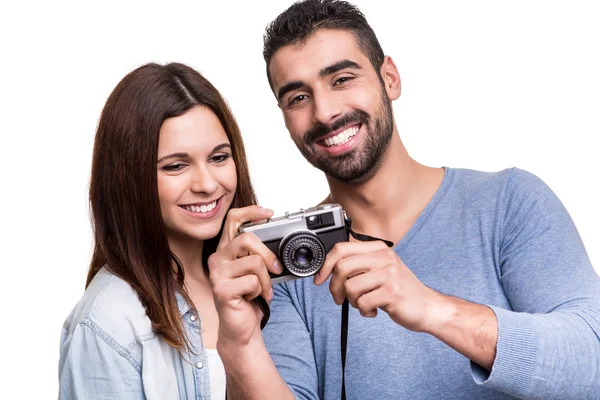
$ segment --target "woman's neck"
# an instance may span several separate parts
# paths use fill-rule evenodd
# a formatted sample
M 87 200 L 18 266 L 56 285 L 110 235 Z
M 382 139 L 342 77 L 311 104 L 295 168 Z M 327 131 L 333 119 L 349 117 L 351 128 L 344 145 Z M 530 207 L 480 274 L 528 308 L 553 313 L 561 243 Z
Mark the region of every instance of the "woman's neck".
M 203 242 L 195 240 L 170 240 L 169 243 L 171 250 L 178 258 L 184 271 L 184 283 L 185 289 L 189 298 L 193 304 L 190 305 L 198 312 L 202 319 L 202 336 L 204 346 L 208 348 L 216 348 L 216 344 L 219 321 L 214 302 L 212 287 L 208 278 L 208 275 L 202 263 L 202 258 Z
M 177 258 L 180 262 L 184 272 L 186 287 L 192 286 L 196 286 L 200 283 L 208 283 L 208 277 L 204 269 L 202 262 L 203 241 L 194 240 L 190 239 L 186 240 L 177 240 L 169 239 L 169 244 L 171 251 Z

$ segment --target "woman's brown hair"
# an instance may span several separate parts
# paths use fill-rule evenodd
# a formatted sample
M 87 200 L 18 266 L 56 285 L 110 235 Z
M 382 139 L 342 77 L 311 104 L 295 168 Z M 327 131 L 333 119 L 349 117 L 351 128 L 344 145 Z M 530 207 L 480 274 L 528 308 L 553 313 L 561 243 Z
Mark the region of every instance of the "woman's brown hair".
M 89 195 L 95 245 L 86 283 L 86 288 L 100 269 L 104 267 L 130 284 L 136 292 L 152 323 L 153 330 L 178 351 L 186 347 L 187 341 L 176 300 L 176 292 L 180 293 L 188 303 L 192 304 L 183 287 L 183 269 L 170 250 L 162 219 L 157 186 L 157 155 L 160 127 L 166 119 L 182 115 L 196 105 L 209 107 L 218 117 L 226 132 L 230 142 L 237 175 L 237 189 L 231 206 L 237 208 L 257 203 L 249 176 L 244 147 L 238 126 L 227 104 L 218 91 L 198 71 L 179 63 L 161 65 L 150 63 L 137 68 L 122 79 L 110 95 L 102 111 L 95 137 Z M 216 237 L 204 242 L 202 259 L 205 270 L 208 256 L 214 252 L 221 233 Z M 173 267 L 174 261 L 178 268 L 176 273 Z

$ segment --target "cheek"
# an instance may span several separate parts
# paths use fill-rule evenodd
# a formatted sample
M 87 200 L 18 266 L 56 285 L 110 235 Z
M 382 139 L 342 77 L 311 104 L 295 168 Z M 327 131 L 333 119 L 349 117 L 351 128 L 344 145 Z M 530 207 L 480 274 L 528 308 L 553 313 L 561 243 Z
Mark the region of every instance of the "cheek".
M 283 114 L 284 119 L 284 123 L 287 129 L 289 130 L 291 126 L 291 123 L 292 119 L 291 119 L 289 114 L 285 112 Z
M 158 177 L 157 181 L 157 185 L 159 200 L 161 207 L 166 202 L 166 198 L 169 191 L 168 188 L 168 183 L 166 179 L 164 178 Z
M 286 127 L 293 141 L 297 143 L 302 141 L 305 134 L 308 130 L 312 128 L 311 117 L 307 106 L 305 108 L 284 114 L 284 118 Z
M 222 187 L 228 192 L 234 194 L 236 190 L 237 186 L 237 177 L 236 166 L 234 162 L 230 162 L 227 166 L 219 169 L 218 174 L 218 179 Z
M 379 107 L 381 100 L 381 91 L 375 89 L 380 87 L 380 85 L 375 86 L 371 85 L 368 90 L 364 87 L 360 90 L 356 90 L 351 93 L 349 97 L 351 100 L 351 108 L 358 109 L 369 113 L 370 114 Z
M 159 201 L 161 205 L 161 210 L 175 203 L 179 197 L 181 193 L 181 188 L 184 184 L 183 180 L 178 177 L 166 177 L 158 177 L 157 182 Z

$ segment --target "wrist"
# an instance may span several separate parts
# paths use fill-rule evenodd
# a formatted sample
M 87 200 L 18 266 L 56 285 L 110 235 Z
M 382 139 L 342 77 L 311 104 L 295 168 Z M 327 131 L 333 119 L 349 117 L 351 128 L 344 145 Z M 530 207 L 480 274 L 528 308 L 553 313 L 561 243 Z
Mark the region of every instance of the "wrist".
M 252 354 L 265 348 L 262 336 L 262 332 L 259 330 L 252 334 L 249 338 L 242 341 L 236 340 L 232 340 L 226 337 L 219 335 L 216 345 L 216 348 L 223 362 L 225 363 L 229 360 L 239 363 L 245 356 L 252 357 Z
M 262 336 L 262 331 L 257 330 L 246 343 L 242 343 L 221 338 L 217 340 L 217 350 L 222 360 L 226 375 L 227 387 L 227 399 L 244 399 L 249 400 L 271 398 L 294 400 L 294 396 L 278 372 L 275 365 L 268 352 Z
M 453 301 L 451 297 L 442 294 L 430 288 L 431 293 L 426 306 L 425 321 L 422 331 L 432 335 L 438 337 L 440 332 L 442 332 L 447 325 L 453 321 L 457 313 L 457 306 Z

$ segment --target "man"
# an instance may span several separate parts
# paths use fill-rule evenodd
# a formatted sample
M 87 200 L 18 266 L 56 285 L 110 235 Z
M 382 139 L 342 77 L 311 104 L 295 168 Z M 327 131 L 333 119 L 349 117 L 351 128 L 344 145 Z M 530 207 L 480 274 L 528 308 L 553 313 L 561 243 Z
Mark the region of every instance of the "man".
M 582 399 L 600 398 L 600 280 L 594 270 L 569 215 L 552 191 L 537 177 L 515 168 L 493 174 L 461 169 L 427 167 L 412 159 L 401 142 L 390 103 L 401 95 L 399 74 L 390 56 L 385 56 L 375 35 L 359 10 L 346 2 L 331 0 L 309 0 L 292 5 L 267 28 L 264 51 L 268 77 L 291 137 L 307 160 L 325 173 L 331 190 L 325 202 L 341 204 L 352 219 L 352 230 L 394 242 L 392 249 L 382 241 L 340 243 L 332 250 L 314 280 L 302 279 L 274 286 L 270 320 L 264 330 L 264 347 L 255 311 L 244 298 L 226 289 L 218 259 L 212 259 L 211 278 L 219 289 L 217 303 L 221 322 L 218 348 L 227 371 L 229 398 L 341 398 L 342 382 L 340 306 L 346 297 L 350 303 L 344 383 L 348 399 L 504 399 L 509 398 Z M 258 278 L 246 292 L 254 296 L 266 290 Z M 249 254 L 265 252 L 247 237 Z M 240 222 L 254 216 L 236 215 Z M 240 328 L 236 321 L 253 321 Z

